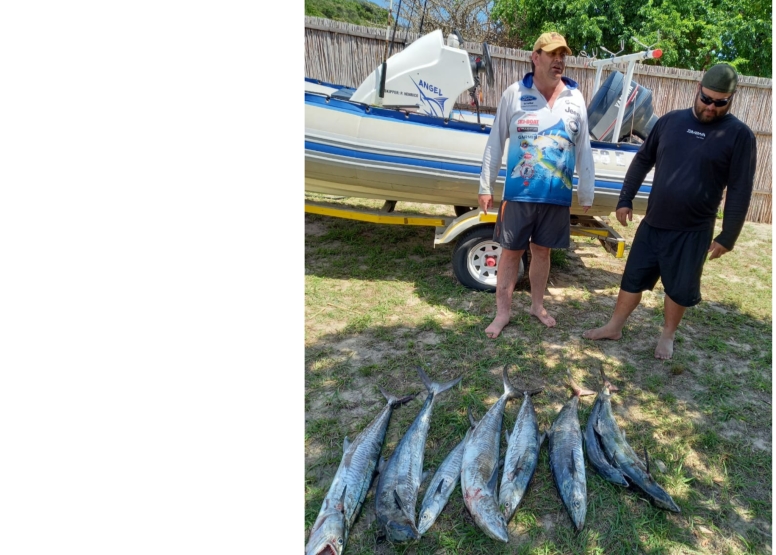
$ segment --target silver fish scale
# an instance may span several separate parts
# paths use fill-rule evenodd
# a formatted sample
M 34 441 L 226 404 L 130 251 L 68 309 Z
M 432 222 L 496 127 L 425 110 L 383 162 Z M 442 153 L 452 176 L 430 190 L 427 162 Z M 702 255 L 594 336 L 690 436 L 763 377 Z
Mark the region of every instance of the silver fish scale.
M 529 394 L 525 393 L 524 400 L 517 417 L 512 433 L 509 437 L 499 495 L 499 505 L 503 508 L 505 517 L 507 521 L 511 519 L 523 497 L 536 468 L 538 461 L 541 441 L 534 407 Z M 516 468 L 519 462 L 522 468 Z
M 598 473 L 608 481 L 628 488 L 628 483 L 625 479 L 621 471 L 613 466 L 607 458 L 602 443 L 596 430 L 596 425 L 604 403 L 609 403 L 609 395 L 608 388 L 605 386 L 599 393 L 594 404 L 589 416 L 584 435 L 585 443 L 585 450 L 591 465 Z
M 418 523 L 418 530 L 422 535 L 430 528 L 441 513 L 447 503 L 452 492 L 460 480 L 464 446 L 471 434 L 471 427 L 465 435 L 463 440 L 458 443 L 445 458 L 430 481 L 421 504 L 420 515 Z
M 371 485 L 393 409 L 403 401 L 395 398 L 389 398 L 388 403 L 364 430 L 344 449 L 344 453 L 310 534 L 310 538 L 314 537 L 316 532 L 323 524 L 326 519 L 343 517 L 346 543 L 348 533 L 356 518 Z M 342 508 L 337 507 L 342 501 Z
M 675 512 L 681 512 L 679 507 L 667 492 L 655 481 L 628 442 L 617 424 L 612 412 L 610 399 L 608 395 L 603 400 L 597 423 L 597 428 L 603 444 L 605 454 L 614 465 L 638 487 L 643 491 L 661 508 Z
M 463 492 L 465 505 L 480 528 L 490 537 L 504 542 L 508 541 L 505 521 L 498 509 L 496 486 L 492 488 L 488 484 L 498 469 L 499 445 L 504 406 L 511 396 L 506 391 L 476 426 L 464 448 L 461 475 L 461 485 Z
M 434 404 L 439 395 L 460 382 L 461 378 L 442 384 L 430 381 L 420 367 L 418 371 L 429 392 L 422 408 L 407 431 L 402 438 L 380 474 L 376 490 L 376 515 L 379 523 L 391 541 L 404 541 L 420 538 L 415 523 L 415 510 L 422 472 L 424 450 Z
M 586 480 L 582 446 L 582 436 L 577 413 L 579 398 L 575 395 L 560 411 L 548 433 L 549 437 L 549 446 L 550 468 L 559 493 L 568 512 L 575 526 L 579 531 L 583 527 L 586 514 Z

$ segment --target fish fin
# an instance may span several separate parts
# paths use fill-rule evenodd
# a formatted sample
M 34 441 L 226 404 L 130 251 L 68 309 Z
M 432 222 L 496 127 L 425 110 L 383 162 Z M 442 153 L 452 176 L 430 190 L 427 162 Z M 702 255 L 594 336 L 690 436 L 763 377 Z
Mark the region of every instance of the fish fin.
M 595 395 L 597 392 L 582 387 L 575 382 L 573 378 L 569 369 L 567 369 L 568 381 L 567 385 L 572 391 L 573 395 L 578 396 Z
M 487 483 L 487 488 L 492 492 L 497 492 L 498 479 L 499 471 L 499 464 L 495 465 L 495 466 L 491 476 Z
M 343 452 L 346 452 L 351 444 L 351 443 L 348 437 L 346 436 L 345 436 L 343 444 Z
M 544 387 L 539 387 L 539 388 L 531 390 L 524 391 L 523 394 L 527 396 L 532 396 L 539 393 L 543 391 Z
M 388 402 L 392 406 L 398 406 L 407 402 L 413 399 L 417 396 L 417 393 L 402 397 L 399 398 L 388 393 L 381 387 L 383 386 L 378 386 L 379 389 Z
M 394 500 L 398 508 L 403 511 L 404 509 L 403 503 L 397 491 L 394 488 L 393 494 Z
M 502 374 L 503 382 L 505 393 L 508 398 L 514 398 L 519 397 L 520 393 L 511 383 L 508 378 L 508 368 L 512 365 L 506 364 L 503 369 Z
M 643 449 L 644 451 L 645 461 L 646 467 L 646 471 L 650 478 L 652 477 L 650 470 L 650 466 L 648 453 L 647 452 L 646 447 L 645 445 Z
M 467 406 L 467 412 L 470 424 L 470 428 L 475 428 L 477 424 L 477 422 L 472 414 L 470 406 Z
M 462 380 L 462 376 L 451 381 L 441 384 L 432 381 L 423 370 L 421 366 L 416 367 L 416 368 L 427 390 L 434 395 L 438 395 L 456 385 Z
M 442 481 L 441 479 L 438 486 L 436 489 L 435 494 L 439 494 L 442 493 L 443 486 L 445 481 L 443 478 Z
M 340 499 L 334 508 L 339 512 L 344 514 L 344 509 L 345 497 L 347 488 L 347 484 L 346 484 L 341 495 Z
M 410 525 L 417 538 L 421 537 L 414 524 L 414 515 L 411 515 L 399 496 L 398 492 L 394 488 L 394 499 L 398 507 Z
M 384 470 L 386 463 L 387 465 L 387 460 L 384 458 L 380 458 L 378 461 L 377 468 L 377 472 L 380 473 Z
M 546 431 L 542 433 L 539 440 L 539 449 L 541 449 L 541 447 L 544 442 L 547 438 L 548 436 L 548 432 Z
M 420 481 L 421 485 L 429 476 L 431 471 L 427 470 L 424 473 L 423 471 Z

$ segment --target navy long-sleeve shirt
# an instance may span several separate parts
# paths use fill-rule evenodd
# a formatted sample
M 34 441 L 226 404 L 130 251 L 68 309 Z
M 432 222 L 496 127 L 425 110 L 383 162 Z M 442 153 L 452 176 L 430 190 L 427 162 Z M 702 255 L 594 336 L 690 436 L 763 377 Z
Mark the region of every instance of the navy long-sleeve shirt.
M 625 177 L 617 208 L 625 207 L 632 208 L 632 200 L 649 171 L 654 167 L 655 173 L 644 222 L 655 228 L 691 231 L 713 228 L 716 216 L 724 191 L 727 186 L 722 229 L 715 241 L 729 250 L 733 248 L 743 226 L 751 198 L 756 162 L 756 141 L 753 132 L 742 122 L 730 113 L 711 123 L 702 123 L 692 114 L 692 108 L 670 112 L 659 119 L 631 163 Z

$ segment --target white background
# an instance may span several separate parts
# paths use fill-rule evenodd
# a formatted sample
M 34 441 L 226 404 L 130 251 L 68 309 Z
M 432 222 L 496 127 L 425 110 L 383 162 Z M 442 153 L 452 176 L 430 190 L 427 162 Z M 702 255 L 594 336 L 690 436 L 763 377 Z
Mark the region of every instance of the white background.
M 303 265 L 303 3 L 146 1 L 121 2 L 33 1 L 5 3 L 0 20 L 0 553 L 161 554 L 300 552 L 303 544 Z

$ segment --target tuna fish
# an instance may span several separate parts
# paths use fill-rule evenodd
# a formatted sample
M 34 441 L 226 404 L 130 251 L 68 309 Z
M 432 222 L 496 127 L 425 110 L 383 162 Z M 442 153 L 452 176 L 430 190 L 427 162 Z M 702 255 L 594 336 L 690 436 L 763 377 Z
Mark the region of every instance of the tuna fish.
M 581 531 L 584 525 L 587 499 L 585 469 L 582 444 L 582 434 L 578 418 L 578 403 L 581 395 L 595 395 L 594 391 L 582 388 L 575 383 L 569 371 L 569 386 L 573 393 L 572 397 L 563 407 L 555 419 L 548 433 L 549 441 L 549 449 L 550 469 L 559 494 L 577 531 Z
M 515 422 L 512 433 L 509 437 L 499 494 L 499 504 L 507 523 L 512 518 L 527 489 L 536 469 L 541 444 L 545 436 L 539 434 L 539 429 L 533 404 L 531 400 L 531 395 L 538 393 L 544 388 L 540 388 L 530 391 L 523 391 L 524 399 Z
M 431 381 L 422 369 L 418 367 L 418 372 L 429 393 L 421 410 L 399 443 L 379 475 L 376 491 L 376 514 L 378 523 L 390 541 L 397 542 L 419 539 L 421 535 L 416 526 L 415 511 L 419 487 L 422 479 L 422 469 L 425 445 L 434 404 L 440 394 L 458 384 L 461 377 L 442 385 Z
M 646 493 L 655 505 L 663 509 L 675 512 L 681 512 L 678 506 L 671 497 L 653 478 L 649 469 L 649 459 L 645 448 L 645 456 L 646 464 L 642 462 L 627 441 L 623 432 L 619 429 L 611 409 L 610 394 L 606 393 L 602 398 L 601 408 L 594 426 L 603 446 L 607 459 L 630 480 L 630 482 Z
M 621 486 L 628 487 L 628 482 L 621 471 L 613 466 L 607 458 L 604 452 L 600 437 L 595 428 L 602 407 L 604 402 L 609 403 L 610 392 L 619 390 L 609 382 L 602 369 L 601 373 L 604 383 L 603 388 L 599 393 L 593 406 L 587 421 L 584 436 L 584 444 L 587 457 L 592 467 L 604 478 L 608 481 Z
M 345 437 L 343 457 L 311 531 L 306 548 L 306 555 L 340 555 L 344 549 L 349 531 L 357 516 L 372 482 L 390 419 L 394 408 L 414 398 L 415 395 L 398 398 L 388 394 L 380 388 L 388 403 L 368 426 L 351 442 Z
M 460 481 L 461 467 L 464 445 L 469 437 L 474 424 L 472 424 L 462 440 L 454 447 L 437 469 L 428 486 L 421 504 L 417 529 L 420 534 L 424 534 L 434 523 L 446 505 L 452 492 Z
M 498 541 L 508 542 L 507 524 L 503 514 L 499 510 L 497 498 L 498 492 L 497 487 L 499 464 L 499 451 L 504 408 L 508 400 L 516 398 L 520 393 L 509 383 L 506 365 L 502 372 L 504 393 L 483 417 L 472 431 L 464 447 L 461 474 L 461 484 L 465 504 L 476 523 L 485 534 Z

